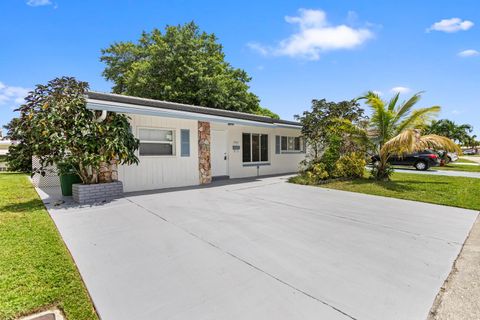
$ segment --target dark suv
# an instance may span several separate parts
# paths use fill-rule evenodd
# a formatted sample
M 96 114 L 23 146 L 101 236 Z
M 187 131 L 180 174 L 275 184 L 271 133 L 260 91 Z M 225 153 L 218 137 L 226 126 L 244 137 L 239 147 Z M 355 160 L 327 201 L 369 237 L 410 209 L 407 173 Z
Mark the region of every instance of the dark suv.
M 393 165 L 399 165 L 412 166 L 419 170 L 426 170 L 431 167 L 438 166 L 440 165 L 440 160 L 439 155 L 432 151 L 424 151 L 410 154 L 406 154 L 401 156 L 390 156 L 388 162 Z M 375 155 L 371 159 L 374 166 L 379 160 L 379 155 Z

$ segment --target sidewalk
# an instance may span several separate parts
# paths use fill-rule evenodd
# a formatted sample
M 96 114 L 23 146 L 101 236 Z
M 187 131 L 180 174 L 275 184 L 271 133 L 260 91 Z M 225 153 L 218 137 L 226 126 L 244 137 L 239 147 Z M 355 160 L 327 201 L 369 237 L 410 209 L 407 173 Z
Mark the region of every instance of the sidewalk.
M 462 158 L 468 160 L 476 162 L 479 164 L 480 164 L 480 157 L 470 156 L 462 156 Z
M 451 273 L 442 287 L 435 301 L 430 313 L 428 320 L 479 319 L 480 315 L 480 240 L 480 216 L 474 224 L 459 256 L 454 265 Z

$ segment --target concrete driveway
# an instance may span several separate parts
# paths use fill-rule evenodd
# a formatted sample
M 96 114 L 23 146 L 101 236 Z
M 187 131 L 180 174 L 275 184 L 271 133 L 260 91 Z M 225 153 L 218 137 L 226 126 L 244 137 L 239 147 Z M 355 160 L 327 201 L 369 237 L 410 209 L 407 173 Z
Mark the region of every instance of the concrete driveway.
M 157 193 L 132 195 L 105 205 L 79 208 L 54 208 L 48 204 L 50 212 L 77 264 L 101 318 L 105 320 L 144 319 L 425 319 L 437 293 L 446 278 L 477 215 L 475 211 L 290 184 L 281 176 L 252 181 L 234 181 L 230 184 L 216 184 L 209 187 L 173 190 Z

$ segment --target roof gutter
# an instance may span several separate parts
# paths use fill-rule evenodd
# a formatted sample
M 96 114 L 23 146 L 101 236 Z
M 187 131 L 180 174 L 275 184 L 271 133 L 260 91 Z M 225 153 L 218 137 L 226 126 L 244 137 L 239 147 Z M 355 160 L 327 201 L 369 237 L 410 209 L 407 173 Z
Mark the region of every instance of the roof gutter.
M 224 123 L 232 123 L 240 125 L 267 127 L 271 128 L 274 127 L 280 127 L 296 129 L 300 128 L 300 126 L 291 125 L 287 124 L 267 123 L 219 116 L 202 114 L 177 110 L 163 109 L 140 105 L 106 101 L 102 100 L 92 99 L 88 98 L 87 101 L 87 109 L 96 110 L 108 111 L 127 114 L 132 114 L 147 115 L 194 120 Z

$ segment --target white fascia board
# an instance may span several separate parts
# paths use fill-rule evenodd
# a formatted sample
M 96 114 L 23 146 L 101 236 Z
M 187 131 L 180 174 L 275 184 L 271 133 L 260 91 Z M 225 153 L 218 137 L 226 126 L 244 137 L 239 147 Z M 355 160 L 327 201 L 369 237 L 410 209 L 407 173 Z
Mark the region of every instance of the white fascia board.
M 201 114 L 183 111 L 163 109 L 152 107 L 130 104 L 122 103 L 91 99 L 87 99 L 87 109 L 94 110 L 105 110 L 113 112 L 128 114 L 133 114 L 148 115 L 166 117 L 214 122 L 227 123 L 232 123 L 240 125 L 254 126 L 267 127 L 272 128 L 285 125 L 275 124 L 271 124 L 247 120 L 225 117 Z M 294 126 L 290 126 L 294 128 L 299 128 Z
M 276 127 L 283 128 L 296 129 L 301 130 L 301 125 L 297 125 L 283 124 L 275 124 Z

